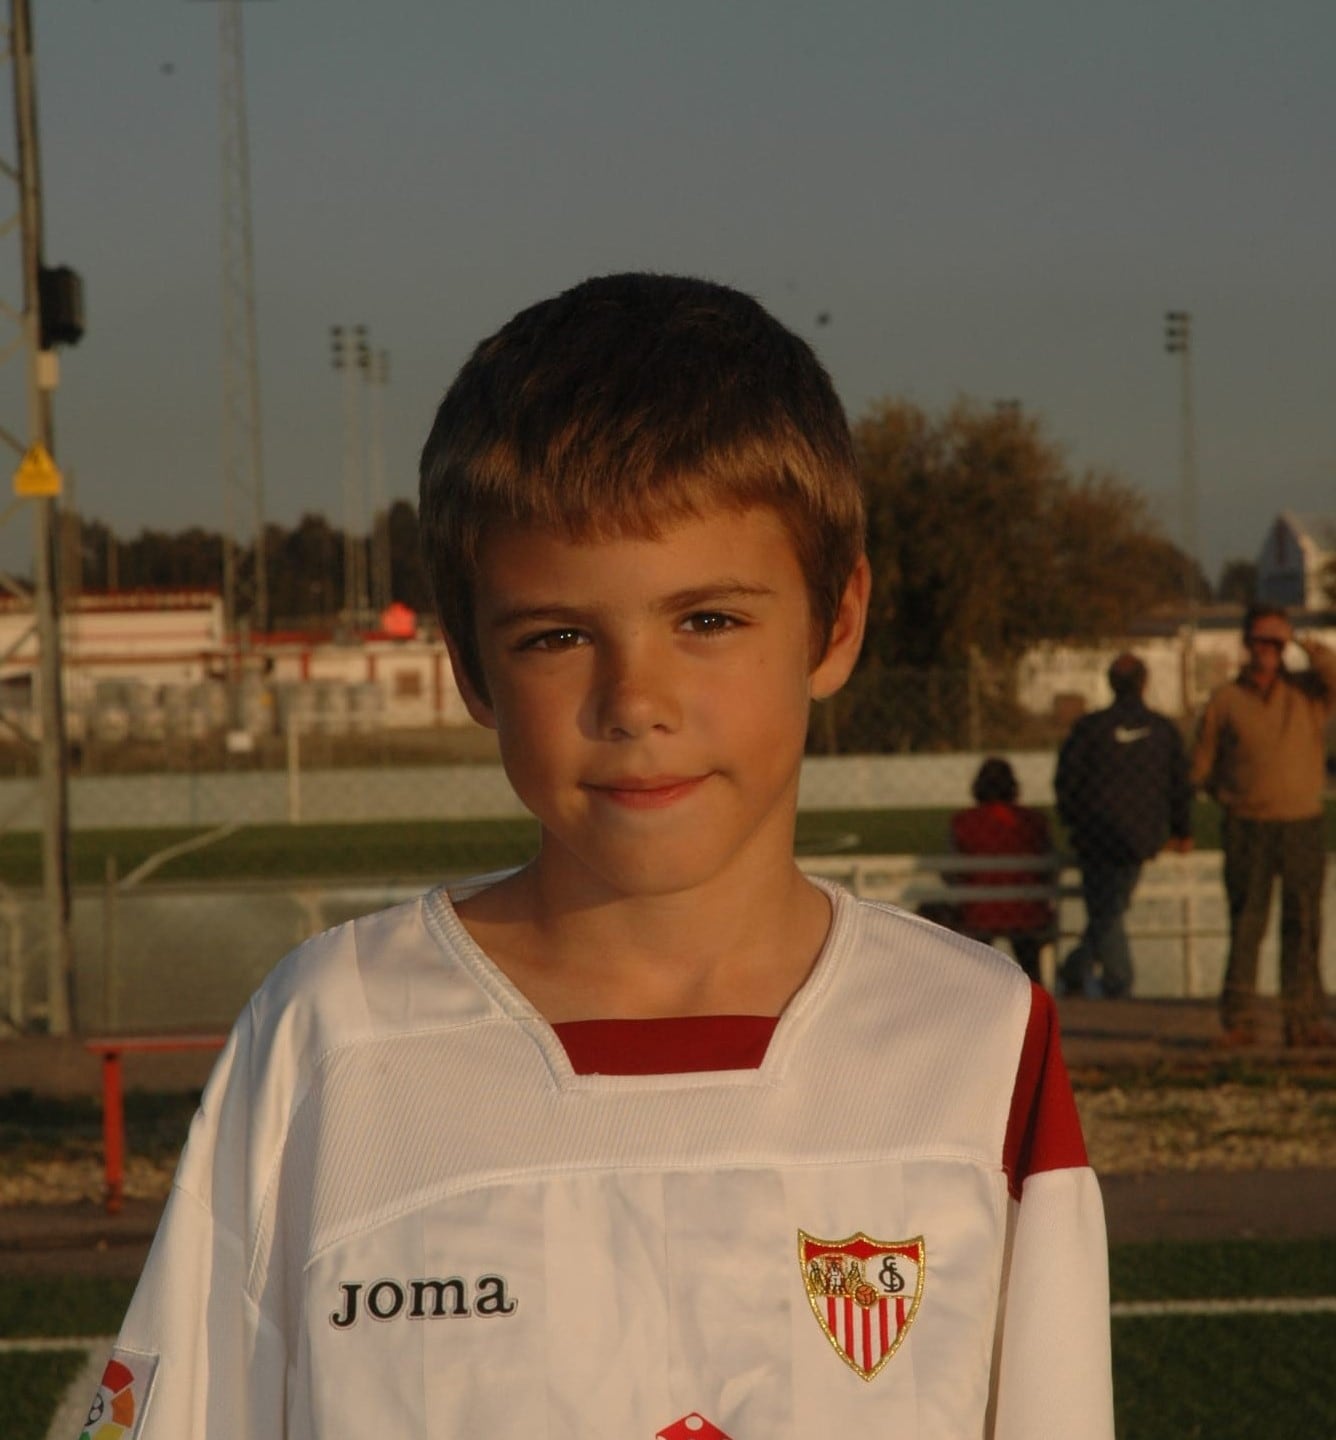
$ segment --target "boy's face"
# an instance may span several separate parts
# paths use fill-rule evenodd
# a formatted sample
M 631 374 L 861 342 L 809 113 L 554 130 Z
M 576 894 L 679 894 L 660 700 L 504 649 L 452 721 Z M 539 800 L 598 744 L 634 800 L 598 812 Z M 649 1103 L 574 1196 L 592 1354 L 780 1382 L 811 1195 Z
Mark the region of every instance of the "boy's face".
M 769 507 L 715 511 L 668 529 L 657 539 L 621 538 L 579 544 L 532 530 L 497 534 L 483 545 L 476 592 L 478 645 L 489 694 L 484 701 L 468 683 L 452 647 L 457 679 L 474 718 L 498 731 L 503 762 L 515 790 L 544 827 L 539 870 L 575 901 L 682 892 L 721 876 L 765 875 L 773 864 L 791 865 L 793 820 L 810 700 L 830 695 L 843 683 L 857 658 L 868 599 L 866 562 L 851 577 L 830 644 L 814 665 L 808 589 L 783 523 Z

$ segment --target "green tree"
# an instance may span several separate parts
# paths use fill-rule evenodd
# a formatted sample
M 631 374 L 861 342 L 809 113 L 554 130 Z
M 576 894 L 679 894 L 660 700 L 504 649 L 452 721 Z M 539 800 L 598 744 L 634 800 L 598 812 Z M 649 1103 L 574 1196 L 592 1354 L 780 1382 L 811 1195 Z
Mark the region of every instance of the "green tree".
M 145 529 L 133 539 L 119 544 L 118 587 L 124 589 L 151 588 L 222 588 L 222 542 L 219 534 L 197 527 L 174 533 Z
M 393 598 L 421 614 L 430 614 L 434 608 L 421 554 L 416 507 L 408 501 L 400 499 L 392 502 L 385 518 L 388 528 Z
M 1111 474 L 1072 474 L 1060 449 L 1043 435 L 1039 420 L 1009 409 L 988 410 L 963 400 L 937 419 L 910 403 L 886 400 L 873 407 L 853 428 L 868 499 L 869 549 L 875 576 L 867 658 L 888 665 L 935 666 L 964 665 L 972 654 L 1007 661 L 1042 640 L 1088 641 L 1124 633 L 1130 621 L 1153 607 L 1183 598 L 1189 578 L 1200 592 L 1205 582 L 1179 551 L 1158 532 L 1139 493 Z
M 1243 558 L 1234 558 L 1226 561 L 1222 568 L 1214 597 L 1221 602 L 1248 605 L 1256 598 L 1257 578 L 1257 565 Z
M 321 515 L 306 513 L 292 530 L 272 524 L 266 527 L 266 558 L 271 624 L 278 629 L 296 629 L 329 622 L 338 613 L 343 601 L 343 535 Z
M 196 527 L 178 533 L 144 529 L 132 540 L 120 540 L 104 522 L 68 512 L 68 564 L 72 575 L 77 568 L 83 589 L 202 588 L 222 591 L 222 535 Z M 342 609 L 344 597 L 344 534 L 321 514 L 307 512 L 292 529 L 272 522 L 266 526 L 265 545 L 270 626 L 274 629 L 318 628 L 331 622 Z M 380 521 L 389 528 L 393 598 L 424 614 L 433 608 L 420 555 L 415 507 L 406 500 L 395 500 Z M 240 573 L 248 575 L 254 563 L 254 546 L 241 545 L 236 555 Z

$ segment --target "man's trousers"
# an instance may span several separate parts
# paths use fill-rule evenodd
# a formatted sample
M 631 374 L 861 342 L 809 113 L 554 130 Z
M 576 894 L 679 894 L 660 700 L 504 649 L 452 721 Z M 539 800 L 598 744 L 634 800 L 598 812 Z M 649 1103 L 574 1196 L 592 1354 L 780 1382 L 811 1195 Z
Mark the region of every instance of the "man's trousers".
M 1087 917 L 1086 928 L 1079 943 L 1067 957 L 1061 968 L 1062 987 L 1069 993 L 1094 993 L 1113 998 L 1130 995 L 1133 983 L 1132 959 L 1123 920 L 1142 869 L 1140 862 L 1117 863 L 1086 856 L 1081 856 L 1082 889 Z
M 1255 1024 L 1258 957 L 1267 922 L 1275 879 L 1281 885 L 1280 982 L 1285 1024 L 1305 1024 L 1322 1018 L 1324 1002 L 1320 973 L 1321 902 L 1324 879 L 1324 822 L 1321 817 L 1291 821 L 1245 820 L 1225 812 L 1222 822 L 1224 870 L 1231 934 L 1227 969 L 1221 1001 L 1222 1022 L 1227 1029 Z

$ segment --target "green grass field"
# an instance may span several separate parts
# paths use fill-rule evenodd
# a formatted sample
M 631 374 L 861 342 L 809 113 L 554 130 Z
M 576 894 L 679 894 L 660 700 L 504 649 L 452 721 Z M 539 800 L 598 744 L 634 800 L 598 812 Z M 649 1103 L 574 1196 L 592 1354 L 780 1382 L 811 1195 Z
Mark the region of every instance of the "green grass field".
M 1114 1318 L 1115 1389 L 1119 1440 L 1265 1440 L 1278 1436 L 1317 1440 L 1336 1435 L 1336 1313 L 1252 1313 Z M 1198 1299 L 1294 1298 L 1336 1295 L 1336 1238 L 1302 1242 L 1233 1241 L 1208 1244 L 1157 1244 L 1115 1247 L 1110 1257 L 1114 1302 Z M 112 1335 L 129 1300 L 132 1281 L 64 1279 L 20 1280 L 0 1277 L 0 1338 Z M 11 1351 L 0 1353 L 0 1393 L 6 1397 L 6 1440 L 43 1440 L 49 1419 L 82 1359 L 78 1351 Z
M 405 880 L 481 872 L 522 862 L 533 853 L 537 839 L 537 823 L 526 819 L 454 821 L 404 821 L 346 824 L 244 826 L 225 838 L 174 859 L 155 871 L 151 881 L 377 878 Z M 798 817 L 797 847 L 800 854 L 935 854 L 948 852 L 951 806 L 893 810 L 842 810 L 802 812 Z M 71 873 L 75 885 L 102 884 L 111 858 L 120 877 L 167 848 L 208 832 L 204 829 L 131 828 L 77 831 L 71 835 Z M 38 887 L 41 882 L 40 840 L 36 833 L 0 833 L 0 876 L 15 888 Z M 1218 831 L 1214 806 L 1199 802 L 1193 818 L 1198 848 L 1218 848 Z M 1336 850 L 1336 801 L 1327 801 L 1327 847 Z
M 246 826 L 207 847 L 179 856 L 155 871 L 149 883 L 161 881 L 370 878 L 411 880 L 485 871 L 521 862 L 533 853 L 537 837 L 536 823 L 527 819 L 455 821 L 403 821 L 356 824 Z M 800 853 L 899 854 L 936 854 L 948 851 L 950 807 L 891 810 L 805 811 L 798 816 L 797 846 Z M 76 831 L 71 838 L 71 868 L 75 885 L 102 884 L 110 857 L 121 877 L 164 849 L 207 831 L 147 828 Z M 38 887 L 41 882 L 40 841 L 35 833 L 0 833 L 0 874 L 11 887 Z M 1209 850 L 1219 845 L 1214 805 L 1202 802 L 1195 808 L 1194 823 L 1198 847 Z M 1336 801 L 1327 801 L 1327 846 L 1336 850 Z

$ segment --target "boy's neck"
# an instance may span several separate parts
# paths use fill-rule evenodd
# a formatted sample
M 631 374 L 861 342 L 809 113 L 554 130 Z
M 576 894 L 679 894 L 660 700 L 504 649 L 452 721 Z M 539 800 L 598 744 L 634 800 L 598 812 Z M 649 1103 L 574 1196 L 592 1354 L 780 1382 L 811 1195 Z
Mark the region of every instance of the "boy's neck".
M 732 876 L 681 894 L 578 899 L 535 864 L 456 906 L 462 923 L 486 954 L 549 1022 L 613 1018 L 631 1019 L 714 1014 L 778 1015 L 806 979 L 822 947 L 830 924 L 830 901 L 792 863 L 770 871 L 763 887 L 749 887 L 743 901 Z

